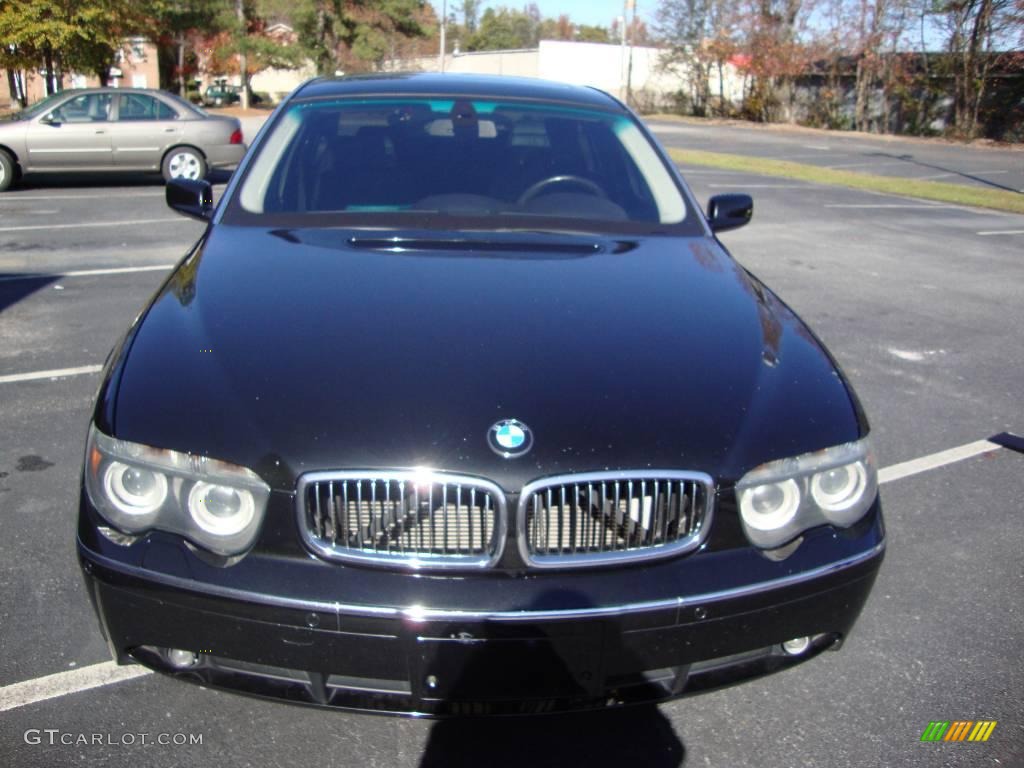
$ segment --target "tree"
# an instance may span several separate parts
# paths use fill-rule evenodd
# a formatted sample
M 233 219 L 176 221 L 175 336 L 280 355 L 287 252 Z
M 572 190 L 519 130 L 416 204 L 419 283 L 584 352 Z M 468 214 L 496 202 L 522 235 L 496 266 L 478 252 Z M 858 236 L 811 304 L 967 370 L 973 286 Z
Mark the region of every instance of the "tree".
M 820 55 L 818 47 L 807 42 L 807 26 L 814 9 L 814 0 L 741 0 L 739 18 L 741 50 L 748 62 L 745 69 L 750 78 L 743 111 L 754 119 L 770 121 L 780 119 L 791 121 L 795 118 L 796 78 L 806 73 Z
M 179 94 L 184 98 L 187 93 L 186 71 L 188 50 L 199 36 L 208 37 L 217 33 L 221 26 L 221 21 L 228 9 L 227 0 L 147 0 L 144 6 L 151 30 L 157 30 L 154 41 L 159 45 L 173 48 L 175 52 L 174 78 L 177 82 Z
M 580 24 L 575 26 L 575 39 L 580 42 L 611 43 L 612 41 L 608 28 L 597 25 L 592 25 Z
M 575 29 L 570 17 L 566 14 L 561 14 L 557 19 L 551 18 L 542 19 L 538 29 L 538 40 L 556 40 L 569 41 L 575 39 Z
M 410 38 L 424 37 L 428 33 L 423 21 L 434 16 L 427 13 L 422 0 L 283 0 L 287 6 L 286 16 L 291 19 L 296 32 L 299 48 L 312 60 L 319 74 L 332 74 L 341 69 L 357 71 L 377 66 L 394 51 L 400 48 L 400 42 Z
M 1021 40 L 1024 11 L 1019 0 L 950 0 L 941 7 L 948 36 L 947 51 L 952 60 L 954 77 L 954 121 L 956 133 L 966 138 L 972 138 L 977 134 L 979 109 L 987 87 L 988 74 L 996 59 L 996 45 L 998 41 Z
M 656 13 L 657 33 L 669 47 L 662 59 L 662 68 L 677 73 L 687 88 L 685 92 L 691 110 L 696 114 L 706 114 L 711 97 L 710 77 L 713 67 L 718 69 L 719 95 L 719 108 L 724 111 L 723 76 L 724 65 L 736 48 L 733 41 L 736 6 L 734 0 L 663 0 Z
M 59 91 L 63 72 L 69 70 L 94 72 L 105 85 L 108 74 L 125 37 L 138 32 L 144 25 L 137 5 L 128 0 L 0 0 L 0 40 L 4 41 L 7 51 L 4 56 L 5 66 L 14 66 L 25 69 L 41 67 L 45 71 L 46 93 L 51 94 Z
M 472 51 L 517 49 L 537 47 L 541 24 L 541 16 L 536 5 L 532 4 L 521 11 L 502 6 L 496 9 L 488 8 L 483 14 L 477 32 L 471 36 L 467 42 L 467 49 Z
M 475 33 L 477 29 L 479 12 L 481 4 L 481 0 L 462 0 L 458 5 L 460 9 L 462 18 L 462 25 L 466 33 L 471 34 Z

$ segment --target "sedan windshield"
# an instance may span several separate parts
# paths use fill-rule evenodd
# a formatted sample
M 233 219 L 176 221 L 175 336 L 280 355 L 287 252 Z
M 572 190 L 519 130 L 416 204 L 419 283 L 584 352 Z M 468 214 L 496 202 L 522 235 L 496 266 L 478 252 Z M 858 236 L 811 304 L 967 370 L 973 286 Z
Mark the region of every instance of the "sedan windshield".
M 69 95 L 68 90 L 51 95 L 20 111 L 13 114 L 11 118 L 15 120 L 22 120 L 31 119 L 45 112 Z M 72 96 L 74 91 L 69 92 Z
M 499 218 L 509 226 L 513 220 L 534 221 L 540 218 L 671 225 L 685 220 L 687 208 L 681 189 L 664 162 L 633 119 L 622 113 L 540 102 L 405 97 L 392 99 L 344 99 L 295 103 L 278 118 L 242 181 L 238 203 L 247 214 L 340 214 L 344 215 L 395 214 L 446 216 Z

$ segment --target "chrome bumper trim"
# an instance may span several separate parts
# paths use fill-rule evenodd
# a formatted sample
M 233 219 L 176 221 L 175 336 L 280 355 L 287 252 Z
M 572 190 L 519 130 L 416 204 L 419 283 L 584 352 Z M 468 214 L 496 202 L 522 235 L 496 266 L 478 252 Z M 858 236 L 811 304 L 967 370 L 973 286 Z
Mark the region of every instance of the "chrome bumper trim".
M 414 606 L 395 608 L 303 600 L 252 592 L 214 585 L 202 584 L 190 579 L 155 572 L 121 563 L 93 552 L 78 539 L 79 554 L 85 559 L 119 573 L 190 592 L 270 606 L 309 611 L 331 612 L 347 616 L 403 619 L 412 622 L 435 621 L 481 621 L 522 622 L 613 617 L 658 610 L 675 609 L 744 597 L 793 586 L 861 565 L 881 555 L 887 546 L 884 540 L 871 549 L 824 566 L 752 585 L 691 596 L 609 606 L 565 610 L 513 611 L 465 611 Z

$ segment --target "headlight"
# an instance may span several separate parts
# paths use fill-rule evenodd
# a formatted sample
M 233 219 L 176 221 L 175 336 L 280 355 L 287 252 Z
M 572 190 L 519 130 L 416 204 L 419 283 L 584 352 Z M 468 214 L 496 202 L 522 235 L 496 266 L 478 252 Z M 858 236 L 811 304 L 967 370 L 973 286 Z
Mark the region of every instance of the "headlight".
M 735 486 L 743 528 L 751 542 L 762 548 L 774 548 L 786 543 L 808 528 L 824 524 L 849 527 L 862 518 L 874 501 L 877 494 L 877 476 L 867 439 L 792 458 L 767 463 L 746 474 Z
M 261 524 L 270 489 L 252 470 L 222 461 L 115 439 L 100 432 L 93 426 L 90 430 L 87 448 L 85 482 L 89 498 L 100 514 L 113 526 L 124 533 L 135 534 L 154 529 L 176 533 L 209 550 L 222 555 L 237 555 L 251 547 Z

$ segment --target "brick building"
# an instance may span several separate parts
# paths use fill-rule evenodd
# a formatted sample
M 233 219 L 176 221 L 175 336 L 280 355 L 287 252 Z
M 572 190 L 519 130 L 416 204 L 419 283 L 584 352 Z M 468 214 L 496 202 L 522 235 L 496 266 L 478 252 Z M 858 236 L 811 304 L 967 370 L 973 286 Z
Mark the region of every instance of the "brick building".
M 157 88 L 160 84 L 157 47 L 144 38 L 128 38 L 117 55 L 117 60 L 110 70 L 109 86 L 118 87 L 136 87 Z M 20 90 L 27 95 L 29 104 L 34 103 L 45 96 L 44 70 L 16 71 L 13 86 L 15 91 Z M 95 75 L 69 72 L 62 76 L 62 89 L 99 86 L 99 80 Z M 6 70 L 0 78 L 0 108 L 17 108 L 18 92 L 12 93 L 12 78 Z

